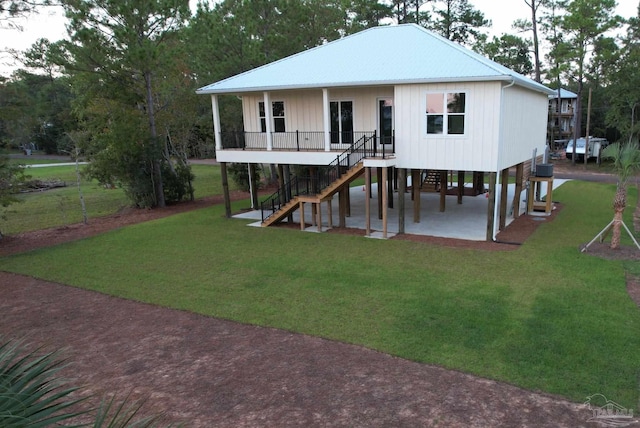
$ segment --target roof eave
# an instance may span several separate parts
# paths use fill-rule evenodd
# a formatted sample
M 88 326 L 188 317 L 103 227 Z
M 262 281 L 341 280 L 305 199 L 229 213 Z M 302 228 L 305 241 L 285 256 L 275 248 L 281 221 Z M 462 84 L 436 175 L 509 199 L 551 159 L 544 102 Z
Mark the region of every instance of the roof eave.
M 233 94 L 298 90 L 303 90 L 327 88 L 361 87 L 372 86 L 389 86 L 415 84 L 446 83 L 475 82 L 488 82 L 493 81 L 500 82 L 509 81 L 515 81 L 516 85 L 523 86 L 533 90 L 550 94 L 554 91 L 540 84 L 525 80 L 515 79 L 511 76 L 505 75 L 497 76 L 452 77 L 433 79 L 412 79 L 398 80 L 376 81 L 342 82 L 333 82 L 322 84 L 280 85 L 273 86 L 235 87 L 217 89 L 204 87 L 196 90 L 196 94 Z

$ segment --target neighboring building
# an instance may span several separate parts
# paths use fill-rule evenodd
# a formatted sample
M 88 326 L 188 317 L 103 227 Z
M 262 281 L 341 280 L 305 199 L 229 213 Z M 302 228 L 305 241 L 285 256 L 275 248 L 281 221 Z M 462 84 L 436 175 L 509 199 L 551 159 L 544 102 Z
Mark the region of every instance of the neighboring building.
M 560 91 L 554 89 L 554 93 L 549 95 L 549 113 L 548 136 L 548 140 L 552 149 L 560 149 L 566 147 L 566 142 L 573 137 L 573 130 L 574 132 L 576 106 L 578 95 L 561 87 Z
M 431 179 L 432 190 L 440 192 L 440 210 L 444 212 L 447 193 L 457 195 L 460 204 L 465 192 L 485 192 L 484 177 L 488 172 L 487 239 L 493 239 L 507 218 L 506 190 L 509 168 L 515 167 L 519 178 L 514 205 L 519 206 L 521 185 L 526 179 L 525 163 L 545 151 L 548 99 L 555 92 L 538 83 L 414 24 L 372 28 L 200 88 L 197 93 L 211 95 L 217 158 L 225 168 L 226 163 L 303 165 L 311 177 L 294 177 L 290 184 L 282 183 L 281 192 L 263 206 L 264 226 L 281 220 L 309 202 L 319 218 L 323 202 L 338 197 L 341 227 L 350 209 L 347 188 L 353 178 L 364 172 L 368 189 L 372 172 L 376 171 L 378 179 L 378 216 L 383 220 L 393 203 L 395 183 L 402 195 L 407 184 L 420 183 L 412 187 L 413 215 L 408 215 L 412 221 L 420 222 L 419 193 Z M 242 98 L 244 132 L 239 135 L 220 128 L 218 95 L 232 94 Z M 446 185 L 448 170 L 457 172 L 459 185 L 453 188 Z M 465 172 L 473 177 L 471 189 L 464 187 Z M 404 213 L 405 198 L 397 198 L 396 209 Z M 403 233 L 405 218 L 403 214 L 399 219 L 399 232 Z M 280 177 L 288 168 L 280 168 Z

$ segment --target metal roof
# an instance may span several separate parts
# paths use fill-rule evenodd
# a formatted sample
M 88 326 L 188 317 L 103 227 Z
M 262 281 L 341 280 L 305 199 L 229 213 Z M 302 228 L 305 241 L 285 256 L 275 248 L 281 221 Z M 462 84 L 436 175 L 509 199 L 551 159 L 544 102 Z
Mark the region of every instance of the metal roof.
M 415 24 L 398 25 L 374 27 L 329 43 L 302 52 L 208 85 L 197 90 L 198 94 L 215 94 L 319 88 L 388 85 L 419 83 L 486 81 L 506 81 L 551 95 L 553 90 Z
M 577 94 L 563 88 L 561 88 L 560 91 L 560 98 L 563 99 L 567 99 L 578 98 Z M 554 89 L 552 94 L 548 95 L 550 99 L 557 98 L 558 96 L 558 90 Z

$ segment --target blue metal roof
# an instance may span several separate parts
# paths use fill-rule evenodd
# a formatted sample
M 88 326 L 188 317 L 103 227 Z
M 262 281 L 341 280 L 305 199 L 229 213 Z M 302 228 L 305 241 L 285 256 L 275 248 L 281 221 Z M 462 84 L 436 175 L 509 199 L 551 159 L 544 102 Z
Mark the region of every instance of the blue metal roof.
M 296 89 L 387 85 L 418 83 L 488 81 L 505 81 L 549 94 L 554 91 L 534 81 L 415 24 L 374 27 L 332 42 L 302 52 L 211 84 L 197 90 L 198 94 L 215 94 Z
M 573 99 L 578 97 L 577 94 L 563 88 L 561 88 L 560 91 L 560 98 L 563 99 Z M 554 89 L 552 94 L 548 95 L 550 99 L 557 98 L 558 96 L 558 90 Z

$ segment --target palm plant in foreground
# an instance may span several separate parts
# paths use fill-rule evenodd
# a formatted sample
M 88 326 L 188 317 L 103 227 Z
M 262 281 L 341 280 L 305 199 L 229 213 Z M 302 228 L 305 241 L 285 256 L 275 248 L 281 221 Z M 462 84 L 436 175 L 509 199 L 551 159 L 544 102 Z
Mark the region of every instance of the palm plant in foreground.
M 617 188 L 613 203 L 614 217 L 612 227 L 612 237 L 610 247 L 614 250 L 620 246 L 621 227 L 623 220 L 623 213 L 626 207 L 627 182 L 640 170 L 640 149 L 637 141 L 630 141 L 624 144 L 618 143 L 614 143 L 606 147 L 602 153 L 602 157 L 613 160 L 613 168 L 618 177 Z
M 79 388 L 70 387 L 58 377 L 60 371 L 66 365 L 57 352 L 39 354 L 39 350 L 29 352 L 25 352 L 20 342 L 8 342 L 0 344 L 0 426 L 7 428 L 30 427 L 44 427 L 54 425 L 78 416 L 78 413 L 70 412 L 70 407 L 82 400 L 71 398 L 71 394 Z
M 58 351 L 46 353 L 41 353 L 39 349 L 32 351 L 26 351 L 22 341 L 9 341 L 0 343 L 0 428 L 36 428 L 54 426 L 104 428 L 150 428 L 156 426 L 157 417 L 135 419 L 143 403 L 137 401 L 131 402 L 127 399 L 118 403 L 114 397 L 109 400 L 103 400 L 99 407 L 93 410 L 74 411 L 75 406 L 86 399 L 71 397 L 79 388 L 70 386 L 59 377 L 61 371 L 67 364 Z M 93 422 L 81 424 L 71 422 L 71 420 L 82 416 L 84 420 L 92 418 Z M 72 425 L 63 425 L 70 421 Z

